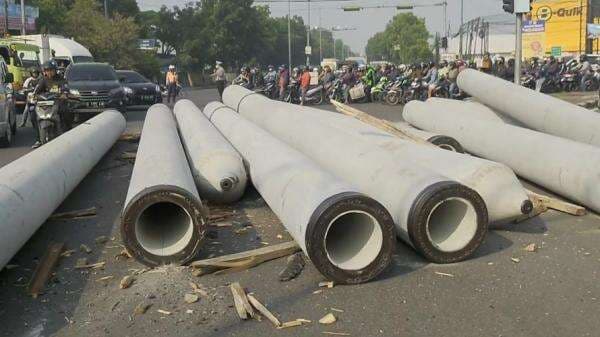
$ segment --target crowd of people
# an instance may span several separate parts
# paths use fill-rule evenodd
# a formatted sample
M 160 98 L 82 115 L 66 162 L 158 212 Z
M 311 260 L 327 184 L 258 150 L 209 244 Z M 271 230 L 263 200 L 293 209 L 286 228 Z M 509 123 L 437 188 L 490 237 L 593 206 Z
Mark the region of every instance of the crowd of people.
M 323 99 L 311 100 L 318 103 L 332 99 L 348 103 L 378 101 L 405 103 L 410 100 L 417 99 L 423 100 L 435 96 L 460 99 L 464 96 L 457 84 L 458 75 L 463 69 L 471 68 L 513 82 L 515 74 L 515 59 L 499 56 L 493 57 L 486 53 L 478 62 L 456 59 L 417 63 L 408 65 L 378 64 L 374 66 L 352 62 L 342 63 L 340 67 L 325 66 L 321 67 L 298 66 L 291 69 L 285 64 L 278 67 L 269 64 L 264 73 L 259 66 L 244 66 L 233 83 L 264 94 L 271 98 L 294 103 L 305 104 L 312 101 L 307 98 L 314 92 L 311 88 L 320 88 Z M 523 64 L 521 80 L 523 85 L 542 92 L 582 90 L 597 90 L 600 86 L 600 67 L 590 62 L 584 54 L 579 57 L 568 59 L 560 59 L 550 56 L 544 59 L 533 58 Z M 225 86 L 225 69 L 218 61 L 213 75 L 221 95 Z M 388 93 L 401 97 L 388 100 Z

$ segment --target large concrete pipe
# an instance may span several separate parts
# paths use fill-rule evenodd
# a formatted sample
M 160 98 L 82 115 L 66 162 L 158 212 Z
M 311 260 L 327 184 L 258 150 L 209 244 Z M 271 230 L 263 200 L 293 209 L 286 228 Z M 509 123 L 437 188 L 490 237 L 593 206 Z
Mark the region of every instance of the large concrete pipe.
M 179 128 L 183 145 L 186 152 L 195 182 L 201 198 L 217 203 L 230 203 L 239 200 L 244 193 L 247 181 L 247 176 L 241 156 L 205 116 L 199 108 L 191 101 L 183 99 L 175 103 L 174 112 Z
M 600 183 L 600 177 L 597 172 L 600 165 L 600 149 L 594 146 L 547 134 L 515 126 L 485 121 L 474 120 L 464 114 L 466 107 L 460 110 L 447 109 L 442 115 L 434 106 L 422 104 L 412 109 L 405 109 L 403 116 L 410 123 L 424 129 L 449 134 L 460 140 L 468 151 L 479 156 L 504 163 L 512 168 L 517 174 L 554 192 L 581 203 L 600 212 L 600 191 L 596 188 Z
M 430 104 L 433 106 L 437 107 L 439 113 L 443 113 L 449 109 L 455 110 L 460 108 L 463 112 L 463 114 L 473 119 L 485 121 L 502 123 L 505 122 L 503 116 L 486 106 L 478 102 L 472 101 L 463 101 L 457 100 L 434 97 L 426 100 L 426 103 Z
M 394 224 L 389 212 L 378 202 L 358 192 L 356 188 L 320 167 L 304 155 L 290 147 L 220 103 L 214 102 L 204 107 L 204 113 L 241 153 L 247 163 L 253 184 L 268 204 L 319 271 L 328 278 L 337 282 L 353 284 L 365 282 L 377 276 L 389 265 L 395 245 Z
M 0 175 L 0 271 L 8 262 L 82 180 L 116 141 L 125 128 L 125 119 L 118 111 L 109 110 L 76 127 L 40 148 L 1 168 Z
M 379 129 L 350 117 L 343 115 L 320 110 L 306 108 L 302 110 L 302 114 L 321 122 L 349 133 L 383 149 L 396 160 L 415 163 L 456 181 L 478 192 L 486 203 L 490 220 L 495 225 L 503 224 L 530 211 L 532 207 L 524 189 L 512 170 L 505 165 L 466 155 L 445 151 L 440 151 L 436 148 L 423 146 L 421 150 L 415 151 L 408 142 Z M 409 109 L 413 106 L 427 104 L 419 101 L 412 101 L 407 104 L 404 109 Z
M 183 264 L 196 256 L 200 248 L 206 227 L 206 213 L 199 197 L 177 130 L 175 119 L 169 108 L 161 103 L 151 106 L 147 113 L 121 220 L 121 231 L 124 244 L 133 256 L 143 264 L 150 266 L 173 263 Z
M 407 142 L 407 157 L 396 159 L 382 148 L 373 146 L 341 127 L 336 127 L 304 113 L 308 108 L 299 111 L 299 107 L 285 103 L 270 100 L 239 86 L 228 86 L 223 97 L 225 103 L 278 138 L 289 144 L 341 178 L 356 185 L 365 193 L 375 198 L 385 206 L 393 216 L 399 237 L 412 246 L 428 260 L 439 263 L 456 262 L 470 257 L 483 241 L 487 232 L 488 217 L 486 205 L 477 192 L 421 165 L 417 162 L 408 160 L 410 155 L 431 147 Z M 450 152 L 431 148 L 437 152 Z
M 391 122 L 392 125 L 401 131 L 413 137 L 415 137 L 428 142 L 441 148 L 447 150 L 460 153 L 464 153 L 464 149 L 458 141 L 451 137 L 444 135 L 429 132 L 418 129 L 403 121 L 399 121 L 395 122 Z
M 554 97 L 534 91 L 529 89 L 475 70 L 468 69 L 461 72 L 458 77 L 458 86 L 486 105 L 519 121 L 529 128 L 545 133 L 551 134 L 600 147 L 600 114 Z

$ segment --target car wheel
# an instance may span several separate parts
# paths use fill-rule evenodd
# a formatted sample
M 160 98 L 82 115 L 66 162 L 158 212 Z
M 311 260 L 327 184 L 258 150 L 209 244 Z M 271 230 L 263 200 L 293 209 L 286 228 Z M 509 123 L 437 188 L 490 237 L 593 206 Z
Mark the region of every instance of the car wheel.
M 0 136 L 0 147 L 4 148 L 10 146 L 12 141 L 12 134 L 9 127 L 7 127 L 4 132 L 4 135 Z

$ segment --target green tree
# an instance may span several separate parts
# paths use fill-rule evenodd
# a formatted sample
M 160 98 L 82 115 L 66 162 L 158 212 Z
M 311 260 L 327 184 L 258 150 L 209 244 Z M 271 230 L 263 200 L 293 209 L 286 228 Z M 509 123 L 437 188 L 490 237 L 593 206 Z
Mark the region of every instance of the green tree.
M 135 17 L 140 11 L 136 0 L 106 0 L 107 5 L 109 14 L 112 17 L 118 14 L 124 17 Z M 103 5 L 105 0 L 97 0 L 98 4 L 102 7 L 102 12 L 104 13 Z
M 412 63 L 418 61 L 431 60 L 433 56 L 428 41 L 430 35 L 425 25 L 424 20 L 417 17 L 411 13 L 403 13 L 395 16 L 388 24 L 384 32 L 384 38 L 390 48 L 389 55 L 392 62 L 399 63 Z
M 378 32 L 372 37 L 368 41 L 366 48 L 366 54 L 369 60 L 386 60 L 390 59 L 390 52 L 389 43 L 387 38 L 385 32 Z
M 101 14 L 100 8 L 94 0 L 76 0 L 72 7 L 67 13 L 65 21 L 65 30 L 67 34 L 88 48 L 97 60 L 110 63 L 117 68 L 131 68 L 137 63 L 137 59 L 139 55 L 138 44 L 138 28 L 132 18 L 125 18 L 116 13 L 114 19 L 106 19 Z
M 57 34 L 61 34 L 64 32 L 65 20 L 65 14 L 72 3 L 70 0 L 37 0 L 31 4 L 39 7 L 39 17 L 36 22 L 36 24 L 40 32 Z

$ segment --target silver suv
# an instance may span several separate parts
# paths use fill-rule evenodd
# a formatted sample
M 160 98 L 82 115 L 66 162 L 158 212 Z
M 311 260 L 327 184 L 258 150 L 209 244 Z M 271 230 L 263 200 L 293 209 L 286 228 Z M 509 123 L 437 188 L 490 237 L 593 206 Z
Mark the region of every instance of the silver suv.
M 17 120 L 15 112 L 14 96 L 13 95 L 12 83 L 14 79 L 13 74 L 8 72 L 8 68 L 4 60 L 0 57 L 0 147 L 9 147 L 13 138 L 17 131 Z

